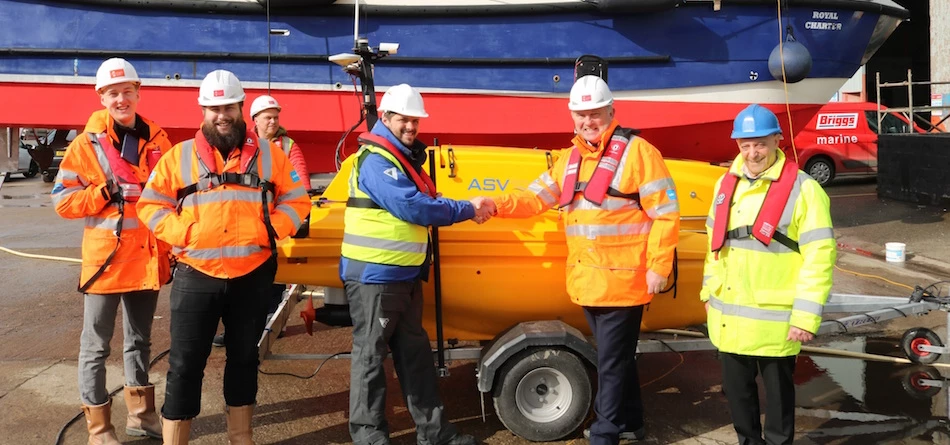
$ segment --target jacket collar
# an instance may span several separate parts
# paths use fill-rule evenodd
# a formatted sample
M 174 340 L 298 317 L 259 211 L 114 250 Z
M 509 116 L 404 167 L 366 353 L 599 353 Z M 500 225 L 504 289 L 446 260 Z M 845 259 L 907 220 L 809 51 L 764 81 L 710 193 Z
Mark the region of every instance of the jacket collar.
M 285 128 L 281 126 L 270 140 L 272 142 L 277 142 L 281 137 L 288 136 L 288 132 Z M 252 131 L 255 136 L 259 137 L 261 136 L 257 133 L 257 129 L 256 125 L 250 125 L 248 128 Z
M 417 139 L 414 142 L 412 147 L 406 147 L 401 140 L 394 135 L 390 129 L 383 124 L 382 120 L 378 120 L 371 131 L 374 134 L 385 138 L 407 156 L 413 156 L 413 152 L 423 152 L 428 146 Z
M 218 173 L 221 168 L 215 160 L 220 157 L 225 164 L 227 160 L 222 157 L 216 147 L 212 147 L 205 137 L 200 127 L 196 132 L 195 139 L 196 149 L 200 158 L 213 173 Z M 237 148 L 240 152 L 240 160 L 241 172 L 247 171 L 259 148 L 259 139 L 254 131 L 253 127 L 247 127 L 245 134 L 243 146 Z M 229 158 L 234 155 L 234 150 L 229 154 Z
M 410 162 L 418 169 L 423 165 L 427 157 L 426 152 L 427 145 L 416 139 L 411 147 L 406 147 L 399 138 L 394 135 L 390 129 L 383 124 L 382 120 L 378 120 L 371 131 L 371 133 L 384 138 L 405 155 Z
M 114 130 L 115 121 L 111 116 L 106 108 L 96 111 L 91 114 L 83 130 L 84 133 L 92 133 L 96 134 L 107 133 L 112 140 L 118 140 Z M 148 138 L 145 142 L 149 141 L 155 138 L 160 130 L 160 128 L 152 122 L 140 115 L 136 114 L 136 121 L 141 120 L 149 129 L 149 133 Z
M 598 153 L 602 151 L 605 146 L 605 142 L 610 140 L 619 124 L 619 123 L 615 118 L 600 136 L 600 140 L 598 141 L 596 147 L 579 135 L 575 135 L 572 141 L 574 145 L 585 150 L 589 153 Z
M 766 179 L 770 181 L 774 181 L 778 179 L 782 171 L 786 161 L 786 157 L 782 149 L 778 149 L 776 153 L 777 156 L 775 162 L 755 179 Z M 729 170 L 729 173 L 740 178 L 749 177 L 744 166 L 745 166 L 744 159 L 741 154 L 738 154 Z

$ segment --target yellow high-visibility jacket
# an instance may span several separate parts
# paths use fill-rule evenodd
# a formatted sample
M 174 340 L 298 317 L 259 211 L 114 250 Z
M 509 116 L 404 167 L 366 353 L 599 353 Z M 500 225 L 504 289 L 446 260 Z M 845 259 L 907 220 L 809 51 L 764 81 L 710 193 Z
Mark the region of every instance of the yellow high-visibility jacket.
M 799 243 L 800 254 L 774 240 L 767 247 L 755 238 L 727 239 L 719 254 L 709 251 L 706 257 L 703 282 L 700 298 L 710 304 L 707 319 L 710 339 L 721 352 L 755 356 L 780 357 L 797 355 L 802 344 L 786 340 L 790 325 L 814 333 L 820 325 L 822 310 L 831 289 L 833 267 L 836 260 L 836 244 L 832 227 L 828 196 L 817 182 L 802 171 L 798 171 L 796 180 L 776 230 Z M 726 175 L 740 176 L 730 207 L 728 230 L 753 225 L 772 181 L 777 180 L 786 161 L 784 154 L 779 150 L 777 161 L 752 182 L 742 172 L 743 159 L 739 155 Z M 715 223 L 715 205 L 712 205 L 706 222 L 707 232 L 711 234 Z M 720 177 L 713 196 L 719 199 Z
M 429 232 L 427 227 L 403 221 L 382 208 L 364 208 L 348 205 L 345 211 L 344 237 L 341 248 L 342 257 L 372 263 L 400 266 L 421 266 L 426 260 Z M 363 146 L 356 155 L 358 160 L 354 165 L 349 181 L 349 197 L 365 200 L 372 199 L 358 187 L 359 169 L 360 159 L 372 152 L 384 157 L 403 173 L 407 174 L 399 161 L 386 150 L 371 144 Z

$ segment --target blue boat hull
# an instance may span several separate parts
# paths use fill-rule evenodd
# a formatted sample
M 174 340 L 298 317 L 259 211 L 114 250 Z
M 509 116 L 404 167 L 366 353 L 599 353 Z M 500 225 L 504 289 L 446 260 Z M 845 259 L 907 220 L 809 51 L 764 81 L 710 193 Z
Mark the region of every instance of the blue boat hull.
M 792 86 L 789 102 L 798 109 L 818 109 L 865 61 L 899 23 L 899 17 L 861 9 L 827 8 L 793 4 L 784 13 L 780 27 L 775 2 L 725 2 L 717 12 L 710 3 L 690 3 L 659 11 L 629 13 L 571 9 L 564 13 L 459 15 L 376 14 L 361 19 L 359 32 L 373 42 L 399 42 L 399 54 L 380 60 L 374 72 L 379 89 L 405 82 L 421 88 L 428 97 L 442 94 L 533 97 L 539 99 L 564 98 L 572 85 L 574 59 L 583 54 L 596 54 L 609 60 L 609 82 L 620 102 L 656 104 L 656 110 L 621 113 L 642 128 L 678 127 L 689 123 L 676 117 L 669 107 L 684 104 L 723 104 L 723 114 L 749 102 L 782 105 L 783 86 L 768 70 L 768 60 L 786 25 L 810 52 L 814 63 L 805 82 Z M 307 100 L 320 107 L 308 110 L 310 129 L 294 123 L 296 131 L 339 134 L 355 120 L 354 101 L 342 98 L 353 93 L 351 78 L 326 59 L 329 55 L 353 50 L 353 17 L 337 14 L 319 15 L 319 7 L 307 15 L 272 15 L 269 28 L 288 31 L 287 35 L 270 35 L 264 14 L 212 13 L 196 10 L 136 9 L 72 3 L 0 0 L 0 52 L 0 92 L 5 84 L 91 85 L 98 65 L 107 57 L 120 56 L 132 61 L 147 87 L 158 88 L 142 101 L 161 103 L 160 116 L 150 116 L 172 128 L 194 129 L 197 125 L 162 111 L 179 103 L 180 88 L 194 89 L 207 72 L 221 68 L 233 71 L 249 89 L 274 89 L 279 97 L 308 95 Z M 79 126 L 90 110 L 76 104 L 77 111 L 47 124 Z M 10 112 L 0 111 L 0 123 L 11 125 L 44 123 L 19 121 Z M 555 128 L 532 132 L 565 134 L 562 119 Z M 653 123 L 648 115 L 669 114 L 665 123 Z M 717 113 L 699 124 L 732 119 Z M 841 6 L 849 1 L 823 2 Z

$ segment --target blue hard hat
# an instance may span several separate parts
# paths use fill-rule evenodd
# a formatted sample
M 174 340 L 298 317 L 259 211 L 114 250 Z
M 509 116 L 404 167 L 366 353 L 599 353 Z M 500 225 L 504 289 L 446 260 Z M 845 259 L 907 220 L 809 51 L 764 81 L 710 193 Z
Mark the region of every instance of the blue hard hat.
M 778 119 L 774 113 L 768 109 L 757 104 L 753 104 L 739 112 L 734 121 L 734 128 L 731 137 L 733 139 L 763 137 L 778 133 L 782 133 Z

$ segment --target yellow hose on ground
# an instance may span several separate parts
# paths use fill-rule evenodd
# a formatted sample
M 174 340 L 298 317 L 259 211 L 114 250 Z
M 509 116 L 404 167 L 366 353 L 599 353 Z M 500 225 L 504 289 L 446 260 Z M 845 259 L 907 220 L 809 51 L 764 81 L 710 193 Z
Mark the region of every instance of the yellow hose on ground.
M 27 258 L 59 261 L 75 263 L 81 263 L 80 259 L 64 257 L 53 256 L 43 255 L 31 254 L 20 252 L 0 246 L 0 251 L 6 252 L 13 255 Z
M 842 268 L 836 264 L 834 267 L 839 270 L 843 272 L 849 273 L 861 277 L 868 278 L 872 278 L 881 280 L 893 285 L 908 289 L 909 290 L 913 291 L 916 289 L 914 287 L 904 284 L 893 281 L 877 275 L 870 274 L 866 274 Z
M 819 354 L 873 361 L 900 364 L 916 364 L 905 358 L 857 352 L 830 348 L 808 346 L 802 345 L 801 351 L 810 354 Z M 708 338 L 701 333 L 693 331 L 674 329 L 664 329 L 653 332 L 658 333 L 698 338 Z M 950 363 L 932 363 L 927 366 L 932 366 L 937 368 L 950 369 Z

